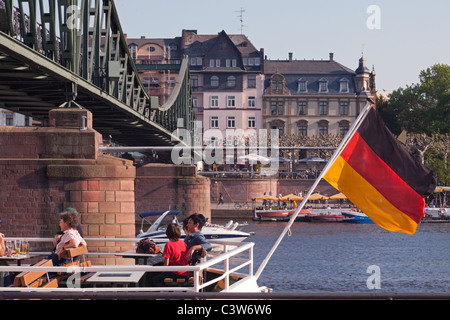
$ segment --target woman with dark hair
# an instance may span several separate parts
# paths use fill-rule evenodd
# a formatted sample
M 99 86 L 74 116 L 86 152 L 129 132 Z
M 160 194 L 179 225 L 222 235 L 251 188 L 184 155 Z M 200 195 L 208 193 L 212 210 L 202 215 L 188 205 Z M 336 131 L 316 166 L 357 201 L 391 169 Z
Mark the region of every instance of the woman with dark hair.
M 180 240 L 181 230 L 178 224 L 172 223 L 167 226 L 166 230 L 166 234 L 170 241 L 166 244 L 163 251 L 163 255 L 164 259 L 163 264 L 165 266 L 188 266 L 188 262 L 186 258 L 187 247 L 184 241 Z M 160 287 L 164 286 L 164 278 L 170 278 L 175 279 L 182 278 L 187 279 L 191 276 L 191 272 L 185 271 L 176 271 L 172 272 L 164 272 L 158 275 L 153 277 L 153 285 Z
M 82 246 L 87 246 L 86 241 L 82 238 L 80 234 L 76 228 L 78 226 L 77 215 L 75 212 L 70 212 L 64 211 L 60 216 L 60 221 L 59 225 L 62 233 L 63 233 L 59 239 L 59 241 L 56 245 L 56 249 L 50 256 L 55 266 L 65 264 L 67 261 L 61 255 L 64 249 L 76 248 Z

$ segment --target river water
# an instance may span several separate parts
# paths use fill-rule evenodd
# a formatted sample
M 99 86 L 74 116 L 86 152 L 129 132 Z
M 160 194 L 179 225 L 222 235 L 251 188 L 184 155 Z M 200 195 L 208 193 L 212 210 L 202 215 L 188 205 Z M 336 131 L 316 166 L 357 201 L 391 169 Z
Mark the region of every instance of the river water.
M 293 223 L 291 236 L 286 235 L 262 273 L 258 285 L 272 288 L 274 292 L 369 292 L 438 293 L 450 291 L 450 224 L 421 224 L 414 235 L 389 232 L 373 224 L 319 223 Z M 254 235 L 247 240 L 255 243 L 254 251 L 255 273 L 287 223 L 263 222 L 252 222 L 241 229 L 245 231 L 255 231 Z

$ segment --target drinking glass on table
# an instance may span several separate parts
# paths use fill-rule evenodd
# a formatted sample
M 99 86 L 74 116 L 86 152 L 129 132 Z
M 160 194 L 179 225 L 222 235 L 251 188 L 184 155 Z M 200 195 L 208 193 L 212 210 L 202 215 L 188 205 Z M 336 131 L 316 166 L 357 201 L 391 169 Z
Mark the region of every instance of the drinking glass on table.
M 22 240 L 22 247 L 21 245 L 22 254 L 29 254 L 29 244 L 27 240 Z
M 21 241 L 19 240 L 15 240 L 15 251 L 16 255 L 20 255 L 21 245 Z
M 7 242 L 6 240 L 6 244 L 7 254 L 10 255 L 11 255 L 11 253 L 13 249 L 13 245 L 12 241 L 8 240 Z

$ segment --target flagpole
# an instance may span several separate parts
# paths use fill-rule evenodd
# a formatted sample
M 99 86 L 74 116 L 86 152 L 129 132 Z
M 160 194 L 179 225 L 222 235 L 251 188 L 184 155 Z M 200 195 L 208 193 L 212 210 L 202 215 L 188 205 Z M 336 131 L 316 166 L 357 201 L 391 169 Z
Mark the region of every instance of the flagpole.
M 355 121 L 348 132 L 342 140 L 340 144 L 322 171 L 309 190 L 307 194 L 304 198 L 291 217 L 288 223 L 282 232 L 274 245 L 266 257 L 261 264 L 257 271 L 255 275 L 256 279 L 258 279 L 271 257 L 294 222 L 301 210 L 302 210 L 308 199 L 310 197 L 321 180 L 325 175 L 329 169 L 334 163 L 348 143 L 360 126 L 361 123 L 365 118 L 368 113 L 372 107 L 368 101 L 364 108 L 364 109 Z

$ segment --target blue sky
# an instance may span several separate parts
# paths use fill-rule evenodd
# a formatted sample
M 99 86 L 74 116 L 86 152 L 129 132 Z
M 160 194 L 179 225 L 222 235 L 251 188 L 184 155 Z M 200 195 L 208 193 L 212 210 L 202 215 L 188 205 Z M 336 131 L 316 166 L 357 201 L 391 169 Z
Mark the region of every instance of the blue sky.
M 335 60 L 352 69 L 357 69 L 363 43 L 365 58 L 370 69 L 375 66 L 378 90 L 391 91 L 418 82 L 419 72 L 437 63 L 450 64 L 450 0 L 438 0 L 421 1 L 413 0 L 324 0 L 320 1 L 284 0 L 271 1 L 265 0 L 229 0 L 225 1 L 207 0 L 174 0 L 170 1 L 136 0 L 115 0 L 123 30 L 130 37 L 169 38 L 181 35 L 181 29 L 197 29 L 199 34 L 215 34 L 223 30 L 230 34 L 240 34 L 240 9 L 246 10 L 243 14 L 244 33 L 257 49 L 263 48 L 269 59 L 287 59 L 289 52 L 293 52 L 294 59 L 328 59 L 329 52 L 333 52 Z M 366 13 L 370 5 L 376 5 L 380 10 L 379 20 L 373 20 L 375 12 Z M 379 29 L 369 29 L 366 21 L 379 22 Z

